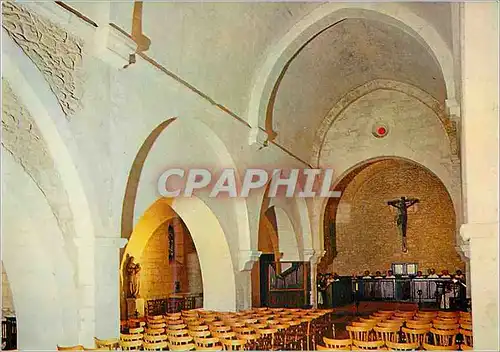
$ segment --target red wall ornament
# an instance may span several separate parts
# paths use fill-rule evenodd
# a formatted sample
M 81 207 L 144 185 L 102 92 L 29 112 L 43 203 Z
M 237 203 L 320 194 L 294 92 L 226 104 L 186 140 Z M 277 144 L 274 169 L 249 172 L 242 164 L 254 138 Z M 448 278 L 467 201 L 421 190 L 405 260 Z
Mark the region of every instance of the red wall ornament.
M 380 138 L 386 137 L 389 131 L 388 127 L 384 124 L 382 124 L 378 123 L 373 126 L 372 132 L 375 137 Z

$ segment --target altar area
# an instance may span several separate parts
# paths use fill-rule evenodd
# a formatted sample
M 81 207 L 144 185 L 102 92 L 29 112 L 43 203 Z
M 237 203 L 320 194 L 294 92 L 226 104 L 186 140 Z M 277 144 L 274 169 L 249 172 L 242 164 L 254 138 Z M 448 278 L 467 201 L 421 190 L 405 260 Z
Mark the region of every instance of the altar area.
M 424 307 L 462 310 L 466 311 L 470 303 L 466 297 L 464 286 L 456 280 L 440 278 L 417 278 L 415 277 L 383 279 L 369 279 L 345 277 L 340 277 L 329 285 L 323 290 L 324 300 L 323 306 L 329 308 L 338 307 L 357 302 L 370 301 L 404 302 L 416 304 L 419 307 Z M 448 300 L 445 305 L 443 298 L 445 293 Z

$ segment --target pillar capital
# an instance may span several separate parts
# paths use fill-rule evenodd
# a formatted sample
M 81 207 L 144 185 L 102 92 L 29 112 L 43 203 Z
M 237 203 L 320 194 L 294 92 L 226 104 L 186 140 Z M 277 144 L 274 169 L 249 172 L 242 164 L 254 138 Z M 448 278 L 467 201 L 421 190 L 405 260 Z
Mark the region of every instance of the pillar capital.
M 457 99 L 453 97 L 454 98 L 446 99 L 445 101 L 445 105 L 448 115 L 453 116 L 457 119 L 460 117 L 460 112 L 461 112 L 459 103 L 458 103 Z
M 304 261 L 309 261 L 312 265 L 316 265 L 319 261 L 326 253 L 326 251 L 322 250 L 306 249 L 305 248 L 303 252 L 304 254 Z
M 239 253 L 239 270 L 242 271 L 247 271 L 252 270 L 252 268 L 254 264 L 259 258 L 262 253 L 261 251 L 251 250 L 240 250 Z

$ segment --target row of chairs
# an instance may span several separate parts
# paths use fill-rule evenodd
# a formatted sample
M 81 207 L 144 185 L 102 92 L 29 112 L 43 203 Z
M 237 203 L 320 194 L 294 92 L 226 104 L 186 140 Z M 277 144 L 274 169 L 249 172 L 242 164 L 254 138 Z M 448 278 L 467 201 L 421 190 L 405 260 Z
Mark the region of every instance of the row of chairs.
M 125 350 L 141 348 L 148 350 L 155 350 L 167 348 L 171 350 L 189 350 L 196 349 L 227 350 L 260 349 L 267 350 L 279 348 L 302 347 L 299 349 L 304 349 L 304 344 L 298 345 L 293 344 L 312 332 L 316 333 L 321 328 L 314 328 L 317 324 L 313 324 L 311 329 L 311 322 L 325 320 L 331 310 L 269 309 L 260 308 L 236 313 L 228 312 L 212 312 L 200 310 L 183 311 L 179 313 L 148 317 L 142 321 L 128 321 L 128 328 L 120 335 L 120 347 Z M 328 324 L 318 324 L 323 327 Z
M 368 318 L 361 318 L 346 327 L 350 338 L 346 340 L 339 340 L 335 345 L 333 340 L 323 337 L 324 346 L 318 346 L 318 349 L 346 348 L 345 344 L 354 345 L 359 349 L 387 348 L 399 350 L 410 350 L 421 347 L 432 350 L 433 346 L 439 349 L 457 349 L 457 335 L 460 335 L 463 349 L 472 349 L 472 325 L 470 313 L 463 312 L 433 311 L 379 311 L 374 313 Z

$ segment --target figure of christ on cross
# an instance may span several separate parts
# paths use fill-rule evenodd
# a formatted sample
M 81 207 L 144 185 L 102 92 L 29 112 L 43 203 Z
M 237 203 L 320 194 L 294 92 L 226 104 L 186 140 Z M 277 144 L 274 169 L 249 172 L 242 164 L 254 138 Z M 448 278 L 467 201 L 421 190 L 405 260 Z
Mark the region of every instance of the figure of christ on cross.
M 402 238 L 402 250 L 405 254 L 407 252 L 406 241 L 407 219 L 408 215 L 407 214 L 407 209 L 419 201 L 418 199 L 402 197 L 398 199 L 387 202 L 387 204 L 396 208 L 397 210 L 397 214 L 395 219 L 397 226 L 400 231 Z

